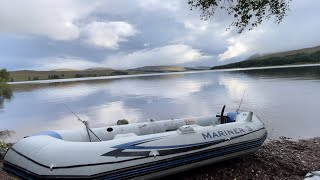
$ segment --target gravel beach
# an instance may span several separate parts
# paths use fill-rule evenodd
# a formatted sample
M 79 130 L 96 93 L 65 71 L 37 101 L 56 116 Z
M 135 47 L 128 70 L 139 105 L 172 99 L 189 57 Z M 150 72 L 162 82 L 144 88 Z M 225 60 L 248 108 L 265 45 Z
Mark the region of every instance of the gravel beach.
M 163 178 L 163 179 L 188 180 L 212 180 L 210 179 L 218 180 L 222 179 L 227 180 L 232 180 L 265 179 L 288 179 L 286 180 L 302 179 L 310 171 L 320 170 L 320 137 L 305 140 L 293 141 L 284 137 L 279 140 L 271 140 L 261 147 L 260 150 L 250 155 L 202 167 L 183 172 Z M 2 156 L 0 159 L 0 180 L 13 179 L 2 170 Z

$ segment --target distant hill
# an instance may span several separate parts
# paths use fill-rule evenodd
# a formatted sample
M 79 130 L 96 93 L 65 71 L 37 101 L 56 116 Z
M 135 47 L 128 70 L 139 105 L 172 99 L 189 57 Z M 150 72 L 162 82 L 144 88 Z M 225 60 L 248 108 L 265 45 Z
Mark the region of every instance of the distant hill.
M 50 71 L 79 71 L 77 69 L 65 68 L 61 68 L 59 69 L 54 69 Z
M 95 68 L 89 68 L 84 70 L 87 71 L 96 71 L 109 70 L 115 70 L 111 68 L 97 67 Z
M 185 69 L 190 70 L 208 70 L 212 67 L 206 66 L 197 66 L 195 67 L 185 67 Z
M 146 66 L 137 68 L 133 69 L 129 69 L 132 70 L 136 71 L 153 72 L 179 72 L 188 71 L 203 70 L 207 70 L 211 68 L 212 67 L 202 66 L 190 67 L 172 66 Z
M 142 67 L 133 69 L 123 70 L 119 70 L 108 68 L 101 67 L 85 69 L 86 70 L 79 70 L 64 68 L 47 71 L 22 70 L 16 71 L 10 71 L 10 82 L 25 81 L 41 80 L 58 79 L 76 78 L 89 77 L 107 76 L 122 75 L 142 74 L 149 73 L 153 73 L 176 72 L 192 71 L 199 70 L 206 70 L 210 68 L 205 66 L 187 68 L 178 66 L 146 66 Z
M 77 78 L 88 77 L 107 76 L 120 75 L 137 74 L 138 72 L 122 70 L 116 70 L 105 68 L 106 69 L 96 70 L 92 69 L 82 70 L 69 70 L 65 69 L 61 70 L 41 71 L 25 70 L 15 71 L 11 71 L 10 74 L 10 82 L 23 81 L 41 80 L 56 79 Z
M 146 66 L 137 68 L 133 69 L 129 69 L 132 70 L 136 71 L 151 72 L 179 72 L 186 71 L 187 69 L 183 67 L 177 66 Z
M 316 47 L 307 48 L 289 51 L 283 52 L 274 53 L 262 55 L 258 55 L 256 54 L 243 61 L 232 63 L 225 65 L 217 66 L 210 68 L 213 69 L 218 69 L 239 68 L 255 67 L 272 66 L 286 65 L 301 64 L 305 64 L 320 63 L 320 46 L 316 46 Z
M 315 46 L 317 47 L 306 48 L 295 50 L 288 51 L 282 52 L 273 53 L 262 55 L 256 55 L 247 59 L 254 60 L 261 60 L 276 57 L 285 57 L 293 55 L 302 54 L 312 54 L 320 51 L 320 46 Z

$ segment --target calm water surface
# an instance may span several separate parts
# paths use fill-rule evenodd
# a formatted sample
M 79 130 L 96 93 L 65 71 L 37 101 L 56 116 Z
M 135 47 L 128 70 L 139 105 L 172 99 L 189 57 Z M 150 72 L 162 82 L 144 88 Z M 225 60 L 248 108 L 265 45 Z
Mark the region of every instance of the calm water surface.
M 95 80 L 89 81 L 34 84 L 20 84 L 12 85 L 14 97 L 10 100 L 0 103 L 0 130 L 9 129 L 17 133 L 9 140 L 14 141 L 42 130 L 59 129 L 73 129 L 84 128 L 63 104 L 66 104 L 84 120 L 89 120 L 92 127 L 98 127 L 116 123 L 118 119 L 127 119 L 131 122 L 141 122 L 151 118 L 156 120 L 175 118 L 198 116 L 218 113 L 224 104 L 227 106 L 226 111 L 236 110 L 246 86 L 246 93 L 240 110 L 250 110 L 257 114 L 266 125 L 269 132 L 269 138 L 274 139 L 280 136 L 287 136 L 296 139 L 320 136 L 320 66 L 313 67 L 302 67 L 275 69 L 267 69 L 221 72 L 206 72 L 186 74 L 175 74 L 115 79 Z

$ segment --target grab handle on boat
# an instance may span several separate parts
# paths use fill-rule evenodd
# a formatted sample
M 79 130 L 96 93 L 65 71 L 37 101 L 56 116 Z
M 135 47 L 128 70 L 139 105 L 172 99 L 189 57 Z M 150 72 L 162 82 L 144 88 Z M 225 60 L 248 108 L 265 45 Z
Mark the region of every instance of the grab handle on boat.
M 49 169 L 51 170 L 49 171 L 53 171 L 53 169 L 55 165 L 53 164 L 52 164 Z
M 153 156 L 154 158 L 159 155 L 159 152 L 156 150 L 152 151 L 149 153 L 149 156 Z

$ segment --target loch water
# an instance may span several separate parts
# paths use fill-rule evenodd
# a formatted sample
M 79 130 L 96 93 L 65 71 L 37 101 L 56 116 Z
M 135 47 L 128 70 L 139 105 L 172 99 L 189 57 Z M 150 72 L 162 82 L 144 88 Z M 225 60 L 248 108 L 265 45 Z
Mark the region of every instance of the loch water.
M 14 141 L 43 130 L 77 129 L 84 127 L 64 105 L 65 104 L 84 120 L 88 120 L 92 127 L 114 125 L 118 119 L 127 119 L 130 123 L 147 121 L 149 119 L 161 120 L 165 119 L 200 116 L 220 113 L 222 106 L 226 104 L 226 111 L 232 111 L 237 110 L 245 89 L 241 111 L 253 111 L 265 124 L 268 130 L 268 135 L 271 140 L 284 136 L 296 139 L 301 139 L 320 136 L 320 66 L 311 66 L 309 67 L 296 67 L 223 71 L 208 71 L 189 73 L 165 73 L 160 75 L 144 76 L 134 76 L 130 77 L 68 82 L 40 83 L 16 84 L 11 85 L 13 93 L 13 98 L 9 100 L 0 100 L 0 130 L 10 129 L 16 132 L 9 140 Z

